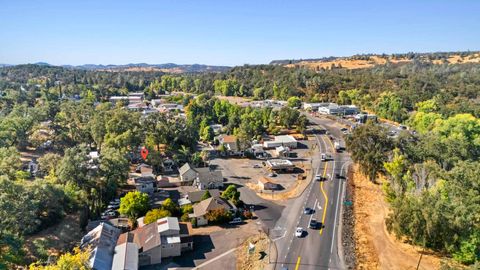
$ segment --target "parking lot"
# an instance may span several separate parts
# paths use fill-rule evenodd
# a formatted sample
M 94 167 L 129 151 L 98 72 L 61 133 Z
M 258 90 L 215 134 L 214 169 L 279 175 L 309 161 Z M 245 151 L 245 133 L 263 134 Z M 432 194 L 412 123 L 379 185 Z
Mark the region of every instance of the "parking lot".
M 279 192 L 292 188 L 299 174 L 303 174 L 311 165 L 311 150 L 316 141 L 311 140 L 304 140 L 299 143 L 299 148 L 295 149 L 291 149 L 291 153 L 289 159 L 296 167 L 293 172 L 272 172 L 264 165 L 266 160 L 229 157 L 226 158 L 220 157 L 215 158 L 209 162 L 212 165 L 218 166 L 222 171 L 225 178 L 230 181 L 251 187 L 258 185 L 258 179 L 262 177 L 266 177 L 275 183 L 281 186 Z M 275 150 L 266 150 L 272 158 L 277 158 L 276 155 Z M 279 157 L 283 159 L 285 157 Z

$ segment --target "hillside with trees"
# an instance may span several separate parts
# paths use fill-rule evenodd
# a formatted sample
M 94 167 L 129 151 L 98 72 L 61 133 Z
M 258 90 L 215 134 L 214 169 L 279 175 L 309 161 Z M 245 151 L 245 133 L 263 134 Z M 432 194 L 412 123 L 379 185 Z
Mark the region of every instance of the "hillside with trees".
M 66 215 L 75 214 L 80 216 L 80 227 L 84 227 L 89 217 L 97 217 L 115 193 L 116 188 L 125 184 L 133 154 L 143 145 L 152 150 L 148 162 L 157 171 L 163 157 L 169 156 L 179 163 L 191 162 L 198 165 L 202 160 L 202 154 L 195 151 L 197 140 L 213 141 L 210 124 L 222 124 L 228 134 L 238 135 L 240 147 L 266 133 L 275 134 L 283 128 L 294 128 L 303 133 L 308 121 L 295 108 L 302 102 L 337 102 L 341 104 L 354 104 L 383 118 L 408 125 L 416 134 L 406 132 L 395 139 L 389 138 L 386 131 L 372 123 L 357 128 L 347 142 L 347 148 L 364 173 L 374 182 L 380 173 L 388 178 L 383 190 L 393 212 L 385 223 L 391 232 L 414 243 L 443 253 L 464 264 L 478 264 L 480 251 L 480 160 L 480 63 L 435 64 L 413 58 L 412 62 L 399 65 L 388 63 L 369 68 L 315 70 L 299 67 L 290 68 L 276 65 L 241 66 L 219 73 L 171 74 L 155 71 L 121 71 L 115 72 L 77 69 L 38 65 L 9 66 L 0 68 L 0 207 L 0 269 L 28 263 L 37 258 L 26 258 L 23 242 L 26 238 L 60 221 Z M 160 94 L 175 91 L 184 93 L 170 97 L 170 101 L 185 105 L 186 118 L 169 118 L 161 114 L 143 115 L 109 103 L 110 96 L 142 91 L 148 101 Z M 215 95 L 249 97 L 255 100 L 273 99 L 289 101 L 282 109 L 243 107 L 215 98 Z M 50 140 L 54 144 L 39 160 L 39 174 L 32 176 L 22 168 L 21 152 L 40 147 Z M 98 151 L 102 157 L 93 171 L 89 151 Z M 129 210 L 124 211 L 133 217 L 137 215 Z

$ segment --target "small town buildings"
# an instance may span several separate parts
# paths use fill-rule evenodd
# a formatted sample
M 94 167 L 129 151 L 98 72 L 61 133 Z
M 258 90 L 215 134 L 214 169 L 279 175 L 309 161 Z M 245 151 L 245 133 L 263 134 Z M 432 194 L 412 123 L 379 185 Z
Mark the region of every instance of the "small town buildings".
M 119 270 L 137 270 L 139 266 L 139 248 L 137 244 L 134 240 L 135 236 L 133 233 L 124 233 L 119 236 L 114 252 L 113 258 L 112 269 Z
M 329 105 L 331 103 L 306 103 L 305 101 L 302 105 L 302 107 L 304 110 L 311 111 L 319 111 L 317 110 L 321 107 L 325 107 Z
M 163 172 L 168 173 L 174 172 L 173 171 L 175 164 L 174 160 L 170 159 L 171 158 L 167 158 L 162 161 Z
M 222 198 L 215 198 L 211 197 L 196 204 L 193 207 L 194 212 L 188 216 L 191 218 L 195 218 L 197 226 L 203 226 L 208 224 L 208 221 L 206 215 L 209 211 L 221 209 L 228 211 L 234 211 L 237 209 L 233 204 Z
M 275 148 L 275 152 L 278 158 L 279 157 L 288 157 L 290 154 L 290 148 L 288 147 L 286 147 L 282 145 L 282 146 L 277 147 Z
M 173 103 L 162 103 L 164 104 L 159 104 L 158 109 L 161 112 L 170 112 L 179 111 L 183 111 L 183 105 L 181 105 Z
M 239 156 L 243 155 L 243 151 L 240 148 L 239 142 L 237 136 L 231 135 L 222 135 L 218 137 L 220 145 L 224 145 L 229 155 L 239 155 Z
M 359 112 L 359 108 L 354 105 L 339 105 L 335 103 L 329 103 L 329 105 L 327 106 L 323 106 L 318 108 L 318 112 L 321 114 L 336 115 L 351 115 L 358 114 Z
M 293 136 L 289 135 L 281 135 L 279 136 L 275 136 L 275 139 L 272 141 L 265 141 L 264 143 L 264 147 L 267 148 L 275 148 L 281 146 L 283 146 L 288 147 L 292 149 L 297 148 L 298 142 Z
M 152 106 L 157 107 L 161 105 L 161 104 L 167 102 L 163 99 L 152 99 L 150 102 Z
M 142 103 L 143 99 L 141 96 L 134 96 L 128 95 L 130 96 L 113 96 L 109 98 L 109 100 L 112 104 L 116 105 L 115 104 L 121 101 L 126 103 L 129 104 L 133 104 Z
M 266 165 L 270 170 L 275 171 L 286 171 L 290 172 L 294 170 L 295 166 L 291 161 L 284 159 L 271 159 L 266 161 Z
M 135 243 L 138 245 L 139 249 L 139 257 L 138 255 L 139 266 L 143 266 L 161 263 L 162 259 L 161 244 L 160 234 L 158 233 L 158 229 L 156 223 L 154 222 L 139 228 L 133 231 Z
M 182 167 L 179 168 L 179 178 L 182 184 L 180 185 L 192 185 L 197 176 L 197 172 L 189 163 L 185 163 Z
M 374 114 L 365 114 L 362 113 L 355 115 L 355 120 L 360 123 L 367 123 L 365 122 L 370 121 L 377 122 L 378 121 L 377 116 Z
M 156 180 L 153 174 L 142 174 L 142 176 L 133 178 L 133 184 L 138 191 L 143 192 L 148 194 L 152 194 L 155 192 L 156 188 Z
M 223 176 L 221 172 L 221 171 L 211 169 L 210 167 L 206 167 L 202 168 L 194 168 L 197 173 L 196 177 L 193 184 L 196 188 L 200 190 L 213 189 L 219 189 L 223 187 Z
M 219 135 L 222 131 L 223 127 L 223 125 L 219 124 L 213 124 L 209 126 L 212 128 L 212 129 L 215 135 Z
M 264 148 L 263 144 L 253 144 L 251 147 L 251 151 L 256 158 L 264 158 L 268 156 Z
M 336 115 L 341 114 L 341 109 L 338 104 L 334 103 L 331 103 L 327 106 L 323 107 L 319 107 L 318 112 L 321 114 Z
M 121 232 L 120 230 L 106 223 L 102 223 L 87 233 L 81 240 L 80 246 L 82 249 L 89 248 L 91 253 L 89 262 L 89 266 L 93 269 L 100 270 L 108 270 L 112 269 L 112 265 L 115 247 Z
M 263 176 L 258 179 L 258 186 L 260 190 L 277 190 L 281 189 L 281 186 L 278 184 L 274 182 L 269 178 Z
M 184 198 L 188 199 L 191 203 L 196 203 L 201 201 L 203 196 L 207 190 L 199 190 L 201 191 L 196 191 L 188 192 L 186 197 Z M 210 189 L 208 191 L 211 197 L 215 198 L 219 198 L 221 194 L 220 195 L 220 190 L 216 189 Z
M 108 223 L 115 227 L 119 229 L 123 232 L 125 232 L 130 228 L 129 219 L 124 217 L 120 217 L 118 218 L 109 219 L 108 222 Z
M 133 234 L 133 240 L 137 245 L 139 249 L 139 265 L 142 266 L 161 263 L 162 259 L 163 258 L 180 256 L 183 251 L 193 250 L 193 240 L 191 236 L 191 224 L 183 222 L 183 223 L 178 222 L 178 219 L 174 217 L 166 217 L 146 225 L 143 224 L 143 220 L 139 221 L 139 226 L 135 231 L 125 234 Z
M 360 112 L 359 108 L 354 105 L 343 105 L 339 107 L 341 107 L 343 111 L 343 115 L 355 115 L 359 113 Z

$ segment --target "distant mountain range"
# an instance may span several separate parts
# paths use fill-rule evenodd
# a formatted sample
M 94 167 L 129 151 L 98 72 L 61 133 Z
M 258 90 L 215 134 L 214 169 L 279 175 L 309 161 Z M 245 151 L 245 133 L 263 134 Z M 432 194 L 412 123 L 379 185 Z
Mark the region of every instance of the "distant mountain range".
M 186 73 L 209 72 L 221 72 L 229 70 L 232 67 L 224 66 L 218 66 L 197 64 L 187 65 L 180 65 L 173 63 L 158 64 L 136 63 L 129 63 L 131 64 L 119 65 L 99 65 L 95 64 L 73 65 L 61 65 L 61 67 L 75 69 L 92 70 L 115 71 L 160 71 L 170 73 Z M 33 64 L 35 65 L 48 66 L 56 66 L 45 62 L 38 62 Z M 0 64 L 0 67 L 15 66 L 8 64 Z

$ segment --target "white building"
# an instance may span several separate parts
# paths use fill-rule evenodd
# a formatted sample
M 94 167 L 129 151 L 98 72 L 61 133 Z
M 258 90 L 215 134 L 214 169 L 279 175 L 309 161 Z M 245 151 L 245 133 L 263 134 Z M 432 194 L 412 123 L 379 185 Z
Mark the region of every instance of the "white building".
M 283 146 L 288 147 L 292 149 L 297 148 L 298 141 L 292 136 L 290 135 L 282 135 L 280 136 L 275 136 L 275 139 L 272 141 L 265 141 L 264 143 L 264 147 L 267 148 L 275 148 L 281 146 Z
M 318 108 L 318 112 L 321 114 L 336 115 L 354 115 L 358 113 L 359 113 L 359 108 L 354 105 L 339 105 L 335 103 L 329 103 L 328 106 L 322 106 Z
M 302 106 L 302 107 L 304 110 L 313 111 L 319 111 L 317 110 L 321 107 L 325 107 L 329 105 L 331 103 L 308 103 L 304 102 Z
M 284 159 L 270 159 L 272 160 L 267 160 L 266 164 L 269 169 L 273 171 L 293 171 L 295 167 L 295 166 L 291 161 Z

